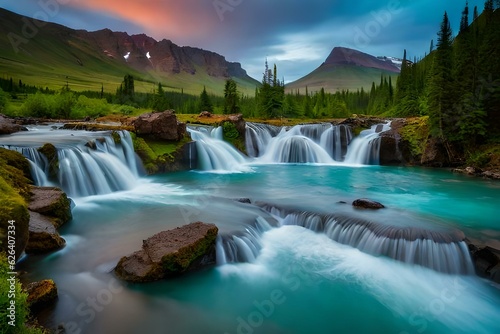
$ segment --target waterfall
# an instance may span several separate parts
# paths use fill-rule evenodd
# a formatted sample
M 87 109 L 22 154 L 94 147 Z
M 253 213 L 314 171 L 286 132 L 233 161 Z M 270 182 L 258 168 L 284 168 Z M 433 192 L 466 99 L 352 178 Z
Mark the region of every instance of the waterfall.
M 335 126 L 329 123 L 297 125 L 291 128 L 287 127 L 279 127 L 255 123 L 247 123 L 246 134 L 246 148 L 247 152 L 250 157 L 258 157 L 257 162 L 270 163 L 328 163 L 341 162 L 346 154 L 348 146 L 352 139 L 352 134 L 350 128 L 344 125 L 339 125 Z
M 248 226 L 244 232 L 239 234 L 231 235 L 218 236 L 216 244 L 216 261 L 218 265 L 221 265 L 229 263 L 246 262 L 253 262 L 259 254 L 261 247 L 261 241 L 260 243 L 261 236 L 264 232 L 273 228 L 264 218 L 258 216 L 254 226 Z
M 345 164 L 356 165 L 360 164 L 363 165 L 378 165 L 379 163 L 380 141 L 379 133 L 390 130 L 390 123 L 387 124 L 381 124 L 373 125 L 370 129 L 362 131 L 359 136 L 355 138 L 349 146 L 345 159 Z
M 336 126 L 333 126 L 328 129 L 322 133 L 320 140 L 320 146 L 324 148 L 330 155 L 334 160 L 339 162 L 343 161 L 345 156 L 347 152 L 348 146 L 352 140 L 352 133 L 349 127 L 345 125 L 340 125 Z
M 223 133 L 222 127 L 215 128 L 210 130 L 197 128 L 197 129 L 188 127 L 188 132 L 190 133 L 191 137 L 196 143 L 198 158 L 198 166 L 201 170 L 208 171 L 231 172 L 247 171 L 248 169 L 245 165 L 247 162 L 245 157 L 233 147 L 222 139 Z
M 423 266 L 439 272 L 454 274 L 474 274 L 474 269 L 463 232 L 457 230 L 445 231 L 437 231 L 411 227 L 403 227 L 387 225 L 356 218 L 333 214 L 319 214 L 312 212 L 290 210 L 267 204 L 259 203 L 261 208 L 276 218 L 281 226 L 292 225 L 300 226 L 316 232 L 324 233 L 331 239 L 339 243 L 351 246 L 371 255 L 388 257 L 406 263 Z M 255 257 L 260 245 L 258 238 L 265 229 L 261 228 L 256 231 L 253 227 L 249 227 L 243 236 L 235 236 L 236 240 L 226 237 L 219 241 L 218 252 L 224 252 L 219 263 L 234 262 L 251 262 Z M 267 223 L 267 230 L 272 227 Z
M 38 140 L 34 141 L 32 135 L 10 137 L 9 145 L 2 145 L 3 147 L 20 152 L 27 158 L 30 164 L 34 183 L 39 186 L 59 186 L 71 197 L 81 197 L 111 193 L 116 191 L 132 189 L 135 185 L 139 172 L 140 161 L 135 154 L 131 137 L 127 131 L 117 131 L 119 140 L 108 132 L 89 133 L 84 131 L 79 132 L 59 130 L 62 132 L 53 135 L 48 132 L 40 134 Z M 41 142 L 50 142 L 55 145 L 57 152 L 57 162 L 50 162 L 37 148 Z
M 246 124 L 245 143 L 246 149 L 248 156 L 253 157 L 257 157 L 263 154 L 270 140 L 281 132 L 281 128 L 276 126 L 264 124 L 247 122 Z

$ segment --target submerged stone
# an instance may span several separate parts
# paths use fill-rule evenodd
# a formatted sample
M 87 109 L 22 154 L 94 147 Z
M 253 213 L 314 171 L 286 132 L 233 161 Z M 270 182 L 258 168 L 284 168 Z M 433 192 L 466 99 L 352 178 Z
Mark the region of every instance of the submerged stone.
M 367 209 L 379 209 L 384 208 L 386 207 L 382 204 L 378 202 L 367 199 L 358 199 L 354 201 L 353 201 L 352 205 L 355 207 Z
M 215 245 L 218 229 L 215 225 L 196 222 L 170 230 L 161 232 L 143 241 L 142 249 L 130 255 L 121 258 L 114 270 L 115 274 L 121 279 L 132 282 L 147 282 L 180 275 L 187 272 L 194 271 L 215 263 Z

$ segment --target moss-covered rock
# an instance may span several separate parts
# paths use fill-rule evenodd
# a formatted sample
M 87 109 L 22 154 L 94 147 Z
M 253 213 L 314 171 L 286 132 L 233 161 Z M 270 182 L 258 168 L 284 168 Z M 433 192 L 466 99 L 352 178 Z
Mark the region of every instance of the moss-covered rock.
M 53 280 L 49 279 L 30 283 L 26 286 L 26 292 L 28 293 L 27 302 L 32 312 L 35 312 L 50 305 L 58 298 L 58 294 L 57 287 Z
M 145 169 L 149 175 L 160 173 L 181 171 L 196 168 L 196 154 L 193 154 L 193 143 L 187 135 L 180 142 L 172 141 L 160 140 L 149 137 L 142 137 L 135 135 L 133 137 L 134 149 L 135 151 L 141 159 Z
M 116 267 L 115 272 L 118 277 L 125 280 L 133 282 L 147 282 L 180 275 L 187 272 L 197 270 L 215 263 L 215 245 L 218 229 L 215 225 L 197 222 L 171 230 L 161 232 L 143 241 L 142 249 L 128 256 L 121 258 Z
M 31 200 L 28 206 L 29 210 L 51 217 L 56 229 L 72 219 L 71 206 L 71 202 L 66 195 L 61 189 L 53 187 L 32 187 L 31 194 L 32 192 Z
M 29 217 L 27 206 L 27 201 L 31 195 L 29 191 L 31 181 L 25 176 L 29 171 L 29 166 L 23 156 L 17 152 L 6 150 L 0 147 L 0 251 L 5 251 L 9 254 L 8 244 L 9 238 L 9 230 L 16 232 L 14 233 L 10 232 L 10 237 L 15 236 L 15 257 L 18 259 L 26 247 L 29 235 L 28 231 Z
M 405 126 L 400 129 L 401 140 L 400 145 L 401 151 L 406 162 L 410 164 L 420 164 L 430 136 L 428 120 L 428 116 L 423 117 L 407 119 Z
M 38 148 L 38 151 L 46 157 L 49 164 L 49 174 L 52 178 L 56 176 L 58 172 L 59 164 L 58 158 L 57 149 L 54 145 L 50 143 L 45 143 L 42 147 Z

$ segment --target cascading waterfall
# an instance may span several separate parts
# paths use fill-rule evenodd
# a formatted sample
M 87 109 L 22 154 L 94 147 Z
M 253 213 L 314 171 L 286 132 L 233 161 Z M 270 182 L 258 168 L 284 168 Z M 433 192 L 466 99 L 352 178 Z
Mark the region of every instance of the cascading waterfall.
M 24 155 L 29 161 L 32 169 L 32 176 L 36 185 L 43 186 L 59 186 L 71 197 L 81 197 L 111 193 L 117 191 L 132 189 L 139 175 L 140 160 L 136 158 L 130 134 L 126 131 L 117 131 L 118 138 L 107 132 L 92 133 L 84 132 L 74 132 L 64 131 L 68 140 L 48 136 L 42 133 L 36 143 L 31 140 L 30 136 L 24 137 L 20 135 L 12 138 L 10 145 L 3 145 L 3 147 L 17 151 Z M 57 163 L 49 162 L 45 156 L 34 145 L 38 146 L 41 138 L 47 142 L 53 142 L 57 150 Z
M 264 153 L 268 143 L 272 138 L 277 136 L 281 132 L 282 128 L 276 126 L 258 123 L 246 122 L 245 144 L 247 153 L 249 157 L 258 157 Z
M 343 161 L 348 149 L 348 145 L 352 142 L 352 133 L 349 126 L 343 125 L 339 125 L 337 126 L 333 126 L 322 133 L 320 140 L 320 146 L 324 148 L 331 156 L 334 160 L 339 162 Z
M 307 163 L 361 165 L 378 164 L 380 144 L 379 133 L 390 129 L 390 124 L 380 124 L 362 132 L 362 139 L 353 141 L 352 133 L 349 126 L 343 125 L 333 125 L 329 123 L 299 125 L 292 127 L 284 127 L 248 122 L 246 126 L 245 148 L 249 157 L 253 158 L 252 163 L 272 164 L 277 163 Z M 249 170 L 246 166 L 248 162 L 245 157 L 222 139 L 222 128 L 189 127 L 189 131 L 192 139 L 196 141 L 200 169 L 206 171 L 236 171 Z
M 267 163 L 309 163 L 321 162 L 324 163 L 331 163 L 333 158 L 336 162 L 341 160 L 352 137 L 349 127 L 342 125 L 334 126 L 328 123 L 299 125 L 289 128 L 285 127 L 281 127 L 248 122 L 246 132 L 246 149 L 249 155 L 253 157 L 264 157 L 263 161 Z M 282 155 L 279 150 L 284 150 Z
M 194 128 L 188 127 L 188 131 L 196 144 L 198 155 L 198 167 L 202 170 L 207 171 L 236 172 L 248 170 L 244 165 L 247 162 L 245 157 L 233 147 L 222 139 L 223 133 L 223 128 L 220 127 L 212 129 L 198 128 Z
M 261 246 L 260 238 L 263 233 L 273 228 L 269 222 L 260 216 L 256 220 L 255 225 L 246 227 L 245 231 L 239 234 L 218 236 L 216 244 L 216 260 L 218 265 L 223 265 L 228 263 L 249 262 L 254 262 L 260 252 Z
M 345 164 L 350 164 L 375 165 L 379 164 L 380 140 L 379 133 L 390 130 L 390 123 L 382 124 L 373 125 L 370 129 L 362 131 L 359 136 L 354 139 L 350 145 L 345 160 Z
M 257 161 L 268 163 L 330 163 L 342 161 L 348 149 L 348 146 L 352 139 L 352 134 L 350 128 L 344 125 L 333 125 L 329 123 L 298 125 L 291 128 L 266 125 L 254 123 L 247 123 L 246 136 L 246 149 L 250 157 L 261 157 Z
M 366 253 L 377 256 L 385 256 L 405 263 L 423 266 L 439 272 L 454 274 L 474 274 L 474 269 L 466 243 L 464 234 L 459 230 L 443 231 L 436 231 L 411 227 L 402 227 L 386 225 L 356 218 L 332 214 L 319 214 L 311 212 L 289 210 L 277 206 L 260 203 L 259 206 L 278 220 L 280 226 L 289 225 L 294 225 L 303 227 L 313 231 L 325 233 L 329 238 L 337 242 L 354 247 Z M 227 236 L 219 239 L 217 248 L 219 265 L 230 262 L 253 262 L 258 254 L 261 234 L 273 227 L 264 219 L 259 217 L 255 228 L 250 226 L 243 235 Z

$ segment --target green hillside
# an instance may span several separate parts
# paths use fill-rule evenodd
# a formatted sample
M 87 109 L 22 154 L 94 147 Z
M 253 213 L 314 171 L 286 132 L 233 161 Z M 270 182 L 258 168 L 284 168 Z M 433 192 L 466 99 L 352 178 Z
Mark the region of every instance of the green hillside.
M 388 77 L 391 76 L 394 83 L 399 74 L 392 72 L 378 69 L 352 65 L 336 65 L 324 64 L 306 76 L 285 86 L 287 92 L 294 92 L 298 90 L 303 94 L 307 86 L 309 92 L 316 92 L 324 88 L 326 92 L 334 93 L 338 91 L 346 90 L 355 91 L 362 88 L 366 91 L 370 91 L 373 82 L 378 83 L 380 82 L 381 75 Z
M 115 92 L 122 81 L 125 74 L 132 74 L 136 80 L 136 92 L 151 92 L 158 82 L 162 83 L 166 90 L 182 91 L 198 95 L 206 85 L 208 93 L 222 95 L 225 81 L 227 77 L 209 75 L 202 67 L 198 67 L 195 74 L 183 72 L 177 73 L 162 72 L 153 67 L 143 68 L 129 64 L 121 57 L 113 58 L 108 56 L 97 47 L 97 42 L 93 40 L 94 36 L 87 32 L 74 30 L 60 25 L 32 20 L 0 8 L 0 77 L 7 78 L 21 79 L 24 83 L 50 89 L 59 89 L 68 83 L 71 89 L 77 91 L 89 90 L 100 91 L 103 84 L 105 92 Z M 239 90 L 246 94 L 253 94 L 258 82 L 247 76 L 242 78 L 238 77 Z M 36 28 L 27 34 L 26 22 L 30 22 Z

